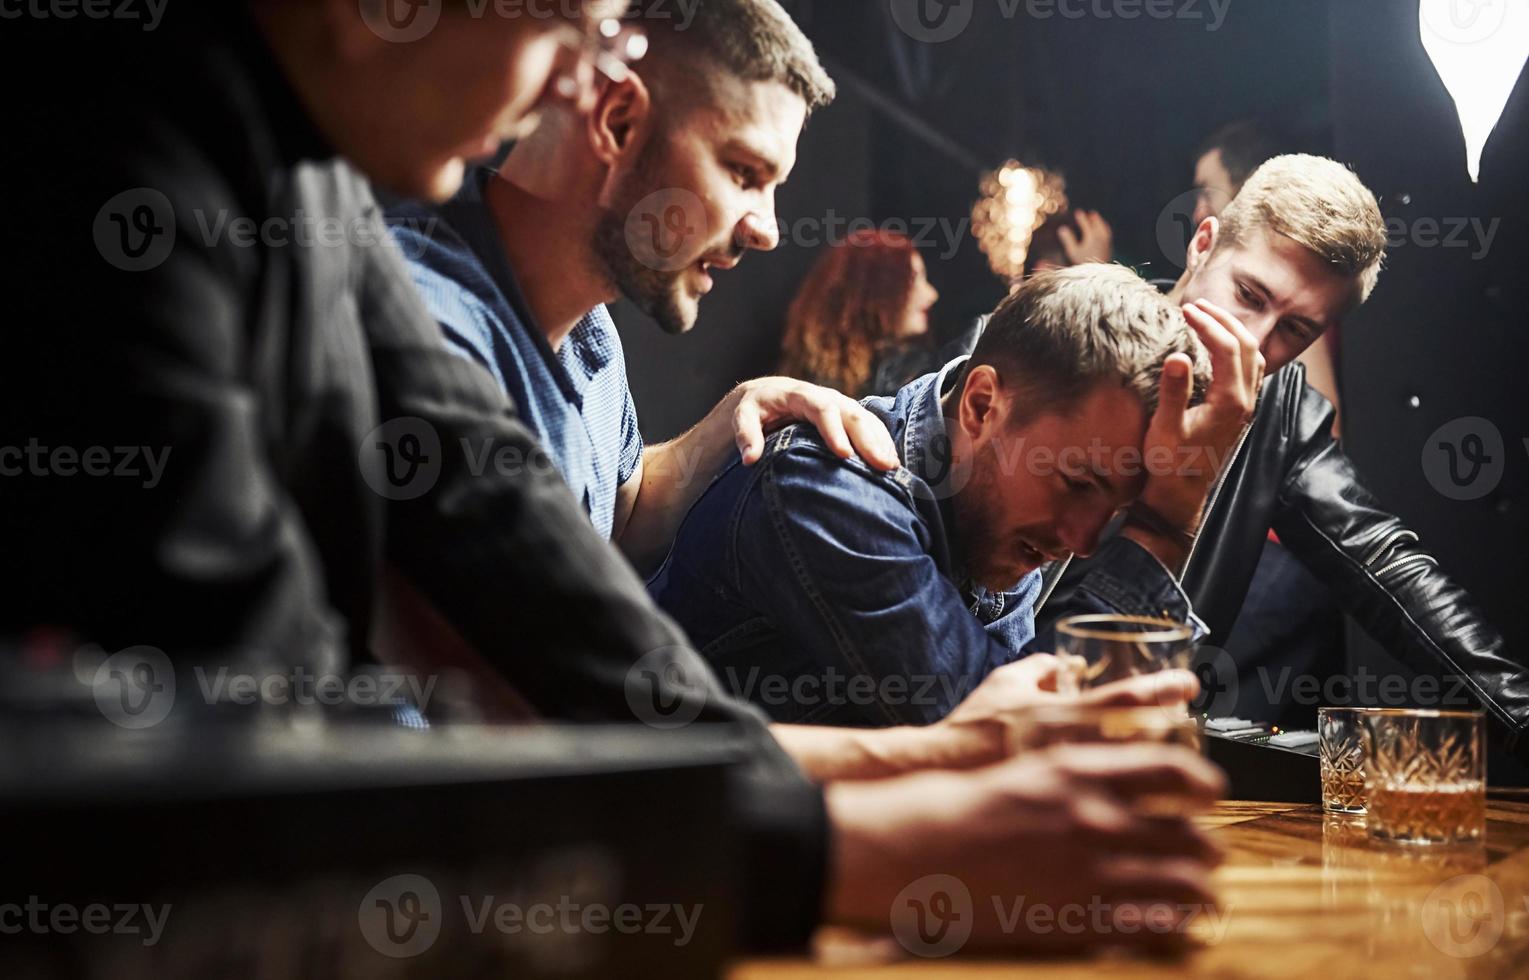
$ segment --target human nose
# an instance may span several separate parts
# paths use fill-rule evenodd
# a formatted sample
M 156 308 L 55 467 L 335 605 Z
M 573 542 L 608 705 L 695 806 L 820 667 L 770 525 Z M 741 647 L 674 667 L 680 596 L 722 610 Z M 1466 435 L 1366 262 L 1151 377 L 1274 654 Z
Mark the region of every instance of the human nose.
M 780 239 L 778 221 L 772 205 L 764 209 L 752 210 L 746 213 L 738 223 L 736 239 L 741 247 L 765 251 L 771 251 L 778 247 Z

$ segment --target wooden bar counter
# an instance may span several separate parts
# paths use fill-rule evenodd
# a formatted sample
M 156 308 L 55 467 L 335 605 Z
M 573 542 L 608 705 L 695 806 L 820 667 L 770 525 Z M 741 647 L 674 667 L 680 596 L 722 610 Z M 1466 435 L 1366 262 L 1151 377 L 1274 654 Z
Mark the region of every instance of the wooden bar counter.
M 729 980 L 866 980 L 912 976 L 951 978 L 1068 977 L 1152 978 L 1203 977 L 1339 980 L 1356 977 L 1409 978 L 1470 978 L 1529 977 L 1529 795 L 1492 793 L 1484 844 L 1465 848 L 1415 848 L 1371 842 L 1355 819 L 1324 815 L 1319 806 L 1225 802 L 1200 818 L 1226 849 L 1227 859 L 1217 873 L 1223 921 L 1219 939 L 1208 929 L 1194 929 L 1198 942 L 1185 954 L 1155 959 L 1109 954 L 1067 958 L 986 957 L 965 953 L 934 961 L 907 956 L 891 939 L 870 941 L 825 930 L 813 960 L 746 961 L 730 971 Z

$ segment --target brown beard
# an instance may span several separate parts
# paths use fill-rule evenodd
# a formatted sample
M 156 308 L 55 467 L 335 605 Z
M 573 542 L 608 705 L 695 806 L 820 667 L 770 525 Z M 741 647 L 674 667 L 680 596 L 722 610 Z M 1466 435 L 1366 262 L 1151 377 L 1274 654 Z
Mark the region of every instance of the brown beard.
M 638 203 L 660 186 L 657 178 L 662 160 L 661 153 L 664 142 L 656 132 L 649 139 L 629 173 L 620 180 L 614 192 L 612 206 L 601 215 L 596 225 L 593 250 L 620 293 L 656 322 L 667 333 L 678 336 L 694 326 L 694 311 L 687 311 L 681 300 L 681 277 L 689 270 L 663 271 L 643 262 L 634 253 L 627 239 L 627 219 Z
M 955 522 L 953 535 L 960 553 L 959 558 L 972 582 L 990 591 L 1002 591 L 1013 587 L 1014 581 L 994 582 L 1002 575 L 995 560 L 995 541 L 989 529 L 999 525 L 993 513 L 992 492 L 996 483 L 997 453 L 989 445 L 972 460 L 970 475 L 965 486 L 950 499 Z

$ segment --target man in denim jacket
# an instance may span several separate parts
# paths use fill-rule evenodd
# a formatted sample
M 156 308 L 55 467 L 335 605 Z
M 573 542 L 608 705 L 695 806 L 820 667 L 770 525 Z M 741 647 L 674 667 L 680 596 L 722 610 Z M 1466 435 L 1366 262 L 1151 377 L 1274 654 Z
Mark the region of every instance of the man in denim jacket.
M 1210 305 L 1178 309 L 1127 269 L 1093 264 L 1035 277 L 999 306 L 973 355 L 867 406 L 888 424 L 904 467 L 885 475 L 833 454 L 808 428 L 792 427 L 772 437 L 759 464 L 726 468 L 685 518 L 671 555 L 649 585 L 661 604 L 679 620 L 733 692 L 759 704 L 778 721 L 867 726 L 926 724 L 944 717 L 992 670 L 1016 658 L 1033 635 L 1041 566 L 1066 553 L 1091 554 L 1110 519 L 1127 506 L 1167 527 L 1174 517 L 1154 511 L 1154 501 L 1184 497 L 1182 483 L 1214 478 L 1216 458 L 1241 430 L 1263 369 L 1255 345 L 1235 319 Z M 1166 568 L 1138 548 L 1131 564 L 1112 563 L 1100 609 L 1120 605 L 1186 620 L 1192 615 L 1188 601 Z M 1189 406 L 1209 386 L 1205 405 Z

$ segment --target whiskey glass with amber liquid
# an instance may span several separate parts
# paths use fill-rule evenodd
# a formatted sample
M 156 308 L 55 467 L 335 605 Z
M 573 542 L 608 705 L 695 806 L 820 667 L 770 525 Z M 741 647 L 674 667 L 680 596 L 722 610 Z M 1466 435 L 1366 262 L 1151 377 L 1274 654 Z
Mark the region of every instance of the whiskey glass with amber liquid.
M 1371 838 L 1407 844 L 1444 845 L 1480 842 L 1485 836 L 1486 773 L 1484 716 L 1478 712 L 1399 709 L 1371 709 L 1362 713 L 1368 834 Z
M 1366 812 L 1364 749 L 1360 719 L 1365 709 L 1350 707 L 1319 707 L 1318 712 L 1318 747 L 1323 809 L 1330 813 L 1362 814 Z

